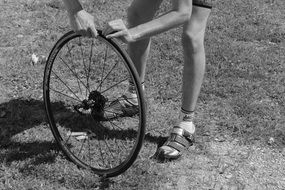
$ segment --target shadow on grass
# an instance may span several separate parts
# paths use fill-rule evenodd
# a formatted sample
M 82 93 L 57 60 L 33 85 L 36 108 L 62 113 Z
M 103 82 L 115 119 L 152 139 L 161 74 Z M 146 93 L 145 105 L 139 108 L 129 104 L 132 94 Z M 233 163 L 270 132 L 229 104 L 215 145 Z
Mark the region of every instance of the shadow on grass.
M 32 99 L 14 99 L 7 102 L 0 104 L 0 111 L 5 114 L 0 117 L 0 161 L 5 158 L 5 162 L 8 164 L 14 161 L 22 161 L 31 158 L 35 158 L 33 164 L 37 165 L 43 163 L 50 163 L 54 162 L 56 156 L 57 155 L 51 152 L 60 150 L 54 141 L 37 141 L 31 142 L 31 138 L 27 133 L 25 138 L 21 136 L 23 132 L 41 125 L 46 125 L 46 118 L 43 101 Z M 87 119 L 86 116 L 83 116 L 66 108 L 66 106 L 61 102 L 52 103 L 52 108 L 57 111 L 56 121 L 60 123 L 60 125 L 73 131 L 77 131 L 88 130 L 96 134 L 95 138 L 99 140 L 113 139 L 120 140 L 132 139 L 136 138 L 137 133 L 135 130 L 128 128 L 108 128 L 98 122 L 94 122 L 94 119 Z M 146 141 L 160 145 L 165 141 L 165 137 L 157 136 L 153 136 L 150 134 L 146 134 L 145 141 Z M 16 142 L 12 139 L 16 134 L 21 140 L 21 142 Z M 36 135 L 39 132 L 35 131 Z
M 56 144 L 57 143 L 49 142 L 35 142 L 27 143 L 11 142 L 9 145 L 8 152 L 4 153 L 5 154 L 0 154 L 0 158 L 4 158 L 3 159 L 6 165 L 10 165 L 13 161 L 22 161 L 26 160 L 30 158 L 34 158 L 32 162 L 30 163 L 33 165 L 39 165 L 43 163 L 53 163 L 55 160 L 56 154 L 52 152 L 59 150 Z
M 13 161 L 23 161 L 28 159 L 32 159 L 31 164 L 35 165 L 39 165 L 43 163 L 53 163 L 55 159 L 56 154 L 52 152 L 59 150 L 55 142 L 49 141 L 38 141 L 36 140 L 31 142 L 31 137 L 26 137 L 30 134 L 24 134 L 24 131 L 34 128 L 44 123 L 45 123 L 45 117 L 43 109 L 43 103 L 44 102 L 32 99 L 30 100 L 24 99 L 14 99 L 7 102 L 0 104 L 0 112 L 2 113 L 2 117 L 0 117 L 0 163 L 4 162 L 6 165 L 10 165 Z M 13 140 L 14 135 L 19 135 L 17 141 Z

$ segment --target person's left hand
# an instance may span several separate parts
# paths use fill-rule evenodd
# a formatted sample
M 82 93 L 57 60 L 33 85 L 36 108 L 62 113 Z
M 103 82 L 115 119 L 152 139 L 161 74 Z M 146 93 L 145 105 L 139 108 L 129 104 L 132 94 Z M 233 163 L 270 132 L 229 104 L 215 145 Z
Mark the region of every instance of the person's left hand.
M 128 29 L 122 20 L 123 19 L 118 19 L 108 22 L 108 23 L 103 30 L 102 33 L 107 38 L 117 38 L 124 42 L 124 43 L 128 43 L 133 42 L 135 41 L 133 37 Z

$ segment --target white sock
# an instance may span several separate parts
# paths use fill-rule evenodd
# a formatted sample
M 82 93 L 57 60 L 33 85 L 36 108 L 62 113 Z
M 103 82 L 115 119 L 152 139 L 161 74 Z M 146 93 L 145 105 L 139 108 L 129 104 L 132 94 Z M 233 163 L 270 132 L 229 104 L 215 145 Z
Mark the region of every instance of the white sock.
M 179 116 L 178 126 L 183 129 L 187 131 L 192 134 L 194 134 L 195 130 L 195 127 L 193 123 L 194 116 L 194 112 L 188 112 L 182 109 L 181 108 L 181 112 Z M 171 147 L 167 146 L 162 146 L 161 149 L 163 149 L 165 154 L 169 154 L 176 155 L 180 152 L 176 150 Z
M 179 116 L 179 121 L 178 126 L 192 134 L 195 132 L 195 126 L 193 122 L 194 118 L 194 112 L 186 111 L 183 109 L 181 109 L 181 112 Z

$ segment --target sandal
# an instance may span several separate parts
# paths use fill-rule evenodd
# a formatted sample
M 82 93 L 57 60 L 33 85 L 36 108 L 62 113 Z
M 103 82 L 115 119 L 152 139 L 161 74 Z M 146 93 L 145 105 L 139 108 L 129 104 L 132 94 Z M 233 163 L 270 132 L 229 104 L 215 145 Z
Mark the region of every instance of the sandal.
M 172 130 L 170 135 L 165 143 L 159 148 L 157 152 L 158 158 L 174 160 L 175 159 L 179 159 L 177 158 L 181 157 L 183 151 L 187 150 L 189 147 L 193 145 L 194 141 L 194 134 L 190 133 L 187 131 L 178 126 L 175 126 Z M 174 151 L 169 151 L 163 148 L 164 147 L 168 147 Z
M 105 109 L 103 113 L 95 113 L 96 115 L 94 116 L 100 118 L 100 120 L 109 120 L 114 119 L 120 117 L 132 117 L 138 114 L 139 113 L 139 109 L 138 105 L 135 105 L 131 102 L 128 99 L 125 95 L 124 95 L 110 103 L 111 104 L 107 107 L 105 107 Z

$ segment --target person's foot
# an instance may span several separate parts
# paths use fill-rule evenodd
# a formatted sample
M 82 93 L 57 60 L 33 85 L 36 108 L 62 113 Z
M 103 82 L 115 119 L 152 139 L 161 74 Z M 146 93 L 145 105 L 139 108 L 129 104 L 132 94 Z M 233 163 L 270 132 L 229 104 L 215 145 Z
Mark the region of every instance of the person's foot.
M 114 119 L 120 117 L 132 117 L 138 114 L 139 112 L 139 106 L 130 101 L 125 95 L 122 96 L 113 102 L 112 101 L 108 107 L 105 107 L 104 112 L 100 113 L 93 113 L 94 116 L 101 120 L 109 120 Z
M 156 154 L 158 159 L 166 159 L 171 160 L 180 158 L 183 152 L 193 145 L 194 141 L 194 137 L 195 127 L 193 123 L 192 122 L 187 125 L 182 125 L 186 123 L 181 122 L 179 126 L 175 126 L 172 130 L 166 142 L 158 149 Z

